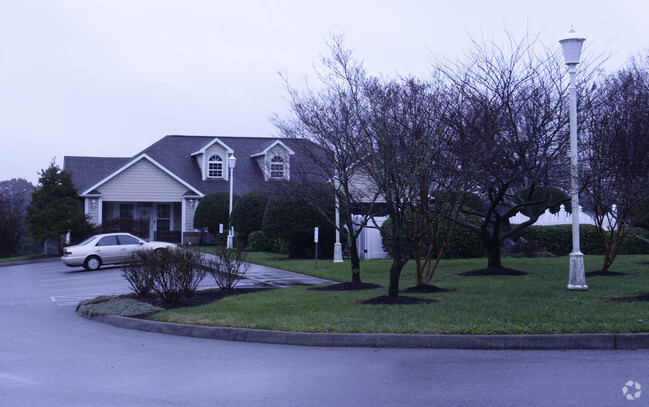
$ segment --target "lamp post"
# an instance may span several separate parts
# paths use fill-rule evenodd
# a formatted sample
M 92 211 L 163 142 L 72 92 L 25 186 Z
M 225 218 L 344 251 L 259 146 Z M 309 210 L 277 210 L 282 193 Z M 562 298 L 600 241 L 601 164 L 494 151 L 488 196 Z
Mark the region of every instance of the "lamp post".
M 337 189 L 336 187 L 335 196 L 335 237 L 334 252 L 334 256 L 333 263 L 339 263 L 343 262 L 342 245 L 340 241 L 340 201 L 339 197 L 337 193 Z
M 236 163 L 236 159 L 232 153 L 228 159 L 229 175 L 230 182 L 229 201 L 229 210 L 228 227 L 227 246 L 228 250 L 233 248 L 233 243 L 234 231 L 230 220 L 233 207 L 233 171 L 235 167 Z
M 572 212 L 572 237 L 573 249 L 570 255 L 569 281 L 567 287 L 568 290 L 588 290 L 585 279 L 583 255 L 580 250 L 579 231 L 579 217 L 580 213 L 578 191 L 578 157 L 577 134 L 577 122 L 576 83 L 575 79 L 576 67 L 580 60 L 581 49 L 585 38 L 578 37 L 572 28 L 567 37 L 559 41 L 562 47 L 565 62 L 568 67 L 570 81 L 569 86 L 570 140 L 570 176 Z

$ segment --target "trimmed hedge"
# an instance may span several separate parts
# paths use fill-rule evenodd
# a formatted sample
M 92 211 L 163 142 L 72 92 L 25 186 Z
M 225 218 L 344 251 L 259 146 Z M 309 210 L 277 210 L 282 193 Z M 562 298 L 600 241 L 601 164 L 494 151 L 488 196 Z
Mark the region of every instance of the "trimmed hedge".
M 540 249 L 559 256 L 568 255 L 572 249 L 572 225 L 553 225 L 551 226 L 531 226 L 526 228 L 519 232 L 518 237 L 522 237 L 526 240 L 533 243 Z M 597 231 L 597 227 L 593 225 L 586 225 L 582 224 L 580 227 L 580 249 L 583 254 L 588 255 L 600 255 L 604 254 L 604 248 Z M 628 235 L 623 241 L 620 247 L 618 254 L 649 254 L 649 244 L 641 240 Z M 634 228 L 633 232 L 641 236 L 649 238 L 649 231 L 641 228 Z
M 513 240 L 518 240 L 521 236 L 539 250 L 559 256 L 568 255 L 572 250 L 572 226 L 568 225 L 530 226 L 520 231 Z M 481 257 L 485 256 L 484 246 L 478 234 L 466 228 L 456 226 L 448 247 L 443 258 L 450 259 Z M 604 255 L 604 247 L 597 231 L 597 227 L 593 225 L 581 224 L 580 229 L 580 251 L 586 255 Z M 618 255 L 633 254 L 649 254 L 649 243 L 629 235 L 622 241 Z M 389 241 L 391 230 L 391 223 L 388 218 L 380 229 L 384 241 Z M 643 228 L 633 228 L 633 233 L 643 237 L 649 239 L 649 231 Z M 390 255 L 391 249 L 384 244 L 383 248 Z
M 467 228 L 455 224 L 449 244 L 444 253 L 444 259 L 471 258 L 483 257 L 487 254 L 484 246 L 478 234 Z M 384 242 L 390 242 L 390 237 L 392 232 L 391 227 L 391 220 L 387 219 L 383 224 L 380 229 L 383 242 L 382 245 L 383 249 L 391 256 L 391 247 Z M 478 219 L 472 219 L 471 222 L 478 222 Z

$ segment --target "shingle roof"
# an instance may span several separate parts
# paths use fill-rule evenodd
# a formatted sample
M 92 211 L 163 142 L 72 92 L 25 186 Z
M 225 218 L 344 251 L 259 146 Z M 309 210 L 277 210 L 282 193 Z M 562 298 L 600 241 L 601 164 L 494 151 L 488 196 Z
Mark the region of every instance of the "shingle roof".
M 64 168 L 72 173 L 72 178 L 75 186 L 80 193 L 95 185 L 125 165 L 143 154 L 147 155 L 190 185 L 204 194 L 229 190 L 229 181 L 223 180 L 203 180 L 200 168 L 195 157 L 190 156 L 217 138 L 234 150 L 237 161 L 234 173 L 234 193 L 240 195 L 253 191 L 263 191 L 268 189 L 270 183 L 264 180 L 264 176 L 255 159 L 249 156 L 259 153 L 276 141 L 279 140 L 294 151 L 302 151 L 306 148 L 313 149 L 314 145 L 305 139 L 266 138 L 266 137 L 198 136 L 168 135 L 147 148 L 130 158 L 100 157 L 85 157 L 65 156 L 64 161 Z M 298 154 L 291 156 L 291 166 L 308 164 L 309 159 L 308 154 Z
M 104 178 L 108 176 L 131 160 L 131 158 L 115 157 L 93 157 L 71 156 L 65 156 L 63 168 L 72 174 L 72 180 L 74 185 L 80 193 L 86 190 L 94 185 Z

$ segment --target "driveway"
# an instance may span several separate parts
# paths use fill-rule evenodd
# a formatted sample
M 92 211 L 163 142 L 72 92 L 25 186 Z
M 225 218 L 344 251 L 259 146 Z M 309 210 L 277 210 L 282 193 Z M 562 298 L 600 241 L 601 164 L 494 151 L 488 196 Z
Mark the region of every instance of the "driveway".
M 411 406 L 447 405 L 452 406 L 588 405 L 631 406 L 623 394 L 623 388 L 629 380 L 645 385 L 649 384 L 649 351 L 483 351 L 349 348 L 319 348 L 234 342 L 173 336 L 121 329 L 80 318 L 73 310 L 77 300 L 101 294 L 125 292 L 129 289 L 120 279 L 118 267 L 85 273 L 66 268 L 57 262 L 0 268 L 0 405 L 5 406 Z M 646 405 L 649 395 L 643 391 L 635 404 Z

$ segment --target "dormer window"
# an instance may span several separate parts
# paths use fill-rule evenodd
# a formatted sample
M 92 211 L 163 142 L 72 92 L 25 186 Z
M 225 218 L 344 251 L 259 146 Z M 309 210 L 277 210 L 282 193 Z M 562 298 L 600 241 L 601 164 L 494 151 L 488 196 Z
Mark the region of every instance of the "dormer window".
M 223 161 L 221 156 L 215 154 L 209 157 L 208 164 L 208 178 L 223 178 Z
M 284 160 L 280 156 L 276 156 L 271 159 L 270 165 L 270 177 L 273 179 L 284 179 L 284 174 L 285 167 Z

